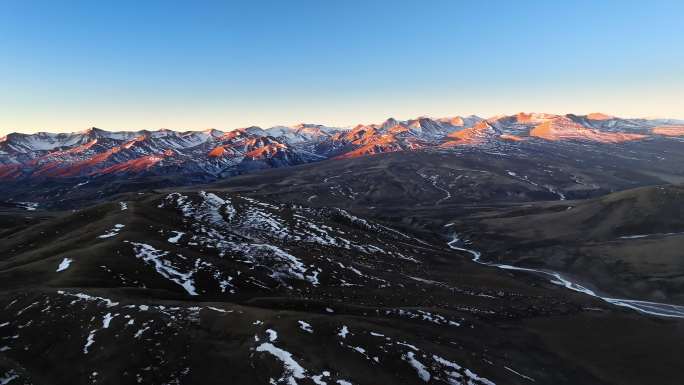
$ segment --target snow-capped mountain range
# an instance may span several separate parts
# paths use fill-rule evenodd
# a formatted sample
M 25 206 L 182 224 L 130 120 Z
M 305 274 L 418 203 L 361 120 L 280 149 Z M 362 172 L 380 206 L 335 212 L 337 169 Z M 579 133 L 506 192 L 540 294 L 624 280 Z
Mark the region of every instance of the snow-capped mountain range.
M 359 125 L 352 128 L 339 128 L 313 124 L 301 124 L 294 126 L 279 126 L 263 129 L 255 126 L 228 131 L 210 130 L 181 132 L 168 130 L 111 132 L 95 128 L 73 133 L 42 133 L 30 134 L 12 133 L 0 139 L 0 179 L 46 178 L 55 177 L 87 177 L 118 174 L 155 175 L 181 174 L 209 178 L 238 174 L 251 170 L 295 165 L 328 159 L 349 158 L 386 152 L 417 150 L 445 150 L 464 146 L 511 145 L 521 142 L 541 143 L 554 142 L 590 142 L 611 144 L 649 139 L 655 137 L 684 137 L 684 121 L 669 120 L 625 119 L 597 113 L 586 115 L 558 115 L 538 113 L 520 113 L 515 115 L 499 116 L 486 119 L 475 116 L 434 119 L 425 117 L 402 121 L 391 118 L 379 124 Z

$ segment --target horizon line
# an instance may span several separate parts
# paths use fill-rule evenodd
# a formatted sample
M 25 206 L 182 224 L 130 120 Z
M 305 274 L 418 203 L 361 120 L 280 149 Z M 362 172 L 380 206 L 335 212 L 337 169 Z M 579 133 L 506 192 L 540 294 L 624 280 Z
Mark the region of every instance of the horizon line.
M 84 132 L 93 129 L 97 129 L 110 132 L 132 132 L 147 131 L 154 132 L 163 131 L 186 132 L 198 132 L 214 130 L 227 132 L 254 127 L 262 129 L 268 129 L 278 127 L 293 127 L 299 125 L 318 125 L 330 128 L 339 129 L 349 129 L 358 126 L 364 126 L 376 124 L 381 124 L 386 121 L 392 119 L 402 122 L 424 118 L 435 120 L 458 118 L 466 118 L 475 117 L 484 120 L 488 120 L 525 114 L 529 115 L 536 114 L 543 114 L 557 116 L 566 116 L 570 115 L 581 116 L 588 116 L 594 114 L 608 116 L 609 118 L 626 119 L 661 120 L 684 120 L 684 118 L 675 117 L 653 116 L 621 116 L 599 112 L 591 112 L 582 114 L 574 113 L 562 113 L 564 114 L 541 112 L 527 112 L 522 111 L 512 114 L 495 114 L 488 117 L 484 117 L 478 114 L 459 114 L 448 116 L 437 117 L 428 115 L 421 115 L 406 119 L 399 119 L 392 116 L 386 118 L 380 123 L 358 123 L 350 125 L 342 125 L 319 123 L 309 123 L 302 121 L 290 124 L 262 125 L 251 125 L 228 128 L 207 127 L 203 128 L 169 128 L 165 127 L 132 129 L 114 129 L 102 128 L 102 126 L 94 125 L 83 129 L 67 131 L 53 131 L 40 129 L 24 131 L 12 131 L 0 136 L 0 138 L 4 138 L 9 135 L 16 134 L 30 135 L 43 133 L 62 134 L 75 134 Z

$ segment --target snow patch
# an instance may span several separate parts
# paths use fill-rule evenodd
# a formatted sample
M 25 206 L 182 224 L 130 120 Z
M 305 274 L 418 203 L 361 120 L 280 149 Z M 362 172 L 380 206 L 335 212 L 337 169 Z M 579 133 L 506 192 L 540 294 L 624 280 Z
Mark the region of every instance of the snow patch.
M 172 235 L 174 236 L 169 237 L 167 241 L 170 243 L 176 244 L 185 233 L 184 232 L 176 231 L 171 231 L 176 234 Z
M 430 382 L 431 375 L 426 366 L 419 361 L 415 357 L 415 352 L 408 352 L 401 356 L 405 360 L 412 366 L 414 367 L 418 374 L 419 378 L 425 382 Z
M 137 258 L 142 259 L 145 263 L 153 265 L 155 269 L 159 274 L 184 288 L 189 295 L 196 296 L 198 294 L 194 285 L 194 280 L 192 277 L 195 271 L 186 272 L 186 273 L 180 271 L 169 261 L 162 258 L 170 254 L 169 252 L 156 249 L 150 245 L 142 243 L 130 242 L 133 247 Z
M 0 385 L 6 385 L 10 383 L 19 377 L 14 370 L 10 370 L 4 374 L 0 377 Z
M 277 340 L 278 336 L 277 332 L 275 330 L 271 329 L 267 329 L 266 332 L 269 336 L 269 341 L 273 342 Z
M 300 326 L 300 329 L 304 331 L 309 333 L 313 333 L 313 330 L 311 325 L 305 321 L 299 320 L 298 322 Z
M 346 338 L 346 337 L 349 333 L 349 331 L 346 325 L 345 326 L 344 324 L 338 333 L 338 337 L 339 336 L 342 338 Z
M 103 318 L 103 328 L 109 328 L 111 322 L 116 315 L 112 316 L 111 313 L 107 313 Z
M 103 239 L 104 239 L 116 236 L 125 226 L 126 225 L 120 224 L 115 224 L 111 230 L 104 234 L 99 236 L 98 238 Z
M 304 379 L 306 371 L 303 367 L 292 358 L 292 354 L 267 342 L 257 346 L 256 351 L 269 353 L 282 362 L 285 370 L 283 377 L 289 384 L 296 384 L 296 379 Z
M 87 337 L 86 342 L 84 346 L 83 351 L 84 354 L 88 354 L 89 350 L 89 347 L 95 342 L 94 339 L 97 329 L 90 331 L 89 335 Z
M 56 272 L 60 272 L 65 270 L 69 268 L 71 263 L 73 262 L 73 259 L 68 258 L 64 258 L 59 265 L 56 271 Z
M 39 205 L 39 203 L 33 202 L 16 202 L 16 203 L 19 207 L 24 209 L 28 211 L 35 211 Z

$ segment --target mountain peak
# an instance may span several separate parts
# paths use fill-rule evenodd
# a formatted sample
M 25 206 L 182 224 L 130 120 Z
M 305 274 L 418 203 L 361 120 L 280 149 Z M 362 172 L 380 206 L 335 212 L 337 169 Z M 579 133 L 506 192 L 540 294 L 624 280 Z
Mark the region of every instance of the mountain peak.
M 454 116 L 436 119 L 423 116 L 401 121 L 391 117 L 380 123 L 359 125 L 352 129 L 341 129 L 303 122 L 290 127 L 277 126 L 266 129 L 255 126 L 240 128 L 224 132 L 214 129 L 180 132 L 164 129 L 153 131 L 108 131 L 95 127 L 76 133 L 45 133 L 27 134 L 13 133 L 0 138 L 0 165 L 6 167 L 5 178 L 56 177 L 94 175 L 106 169 L 166 173 L 205 173 L 216 176 L 231 168 L 278 167 L 334 158 L 345 158 L 389 152 L 437 149 L 454 146 L 491 148 L 500 147 L 501 152 L 516 146 L 516 142 L 526 141 L 527 145 L 548 145 L 532 138 L 536 137 L 550 141 L 572 141 L 614 143 L 638 140 L 650 137 L 684 136 L 684 129 L 673 120 L 613 119 L 606 114 L 594 113 L 587 115 L 561 115 L 523 112 L 484 120 L 476 116 Z
M 215 138 L 224 135 L 224 132 L 216 129 L 214 128 L 210 128 L 202 131 L 202 133 L 203 133 L 210 136 Z
M 381 126 L 383 129 L 387 129 L 395 126 L 398 125 L 399 122 L 395 119 L 391 117 L 390 117 L 383 122 Z
M 110 133 L 107 131 L 93 126 L 79 132 L 80 133 L 89 136 L 102 136 L 105 134 Z
M 302 122 L 291 127 L 295 129 L 312 128 L 319 128 L 324 127 L 323 125 L 311 123 L 306 123 Z
M 606 132 L 586 127 L 565 116 L 547 120 L 537 125 L 530 131 L 529 135 L 551 141 L 566 140 L 570 140 L 591 141 L 605 143 L 617 143 L 642 139 L 646 136 L 638 134 L 615 132 Z
M 587 120 L 588 119 L 595 120 L 606 120 L 613 119 L 616 117 L 598 112 L 593 112 L 595 113 L 590 113 L 586 115 Z
M 530 113 L 520 112 L 514 116 L 518 123 L 524 124 L 537 123 L 541 123 L 548 120 L 557 118 L 559 115 L 544 113 L 536 113 L 534 112 Z
M 464 126 L 464 120 L 463 118 L 459 116 L 454 116 L 456 117 L 450 117 L 440 118 L 438 121 L 449 124 L 453 126 Z

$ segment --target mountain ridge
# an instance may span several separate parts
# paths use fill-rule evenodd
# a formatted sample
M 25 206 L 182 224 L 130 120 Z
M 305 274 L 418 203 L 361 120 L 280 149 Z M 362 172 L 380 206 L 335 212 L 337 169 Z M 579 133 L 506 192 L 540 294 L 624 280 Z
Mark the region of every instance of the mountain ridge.
M 473 115 L 433 119 L 426 117 L 404 120 L 389 118 L 377 124 L 360 124 L 348 129 L 308 123 L 264 128 L 253 126 L 225 131 L 214 129 L 198 131 L 150 130 L 128 131 L 107 131 L 95 127 L 72 133 L 41 133 L 30 134 L 12 133 L 0 139 L 0 179 L 22 179 L 40 177 L 90 177 L 113 173 L 118 175 L 143 174 L 167 175 L 186 174 L 202 174 L 212 178 L 238 174 L 257 169 L 289 166 L 327 159 L 343 159 L 389 152 L 425 150 L 447 150 L 462 147 L 503 147 L 526 141 L 613 144 L 657 138 L 676 139 L 684 134 L 682 121 L 670 120 L 625 119 L 599 113 L 586 115 L 533 113 L 520 113 L 484 119 Z

